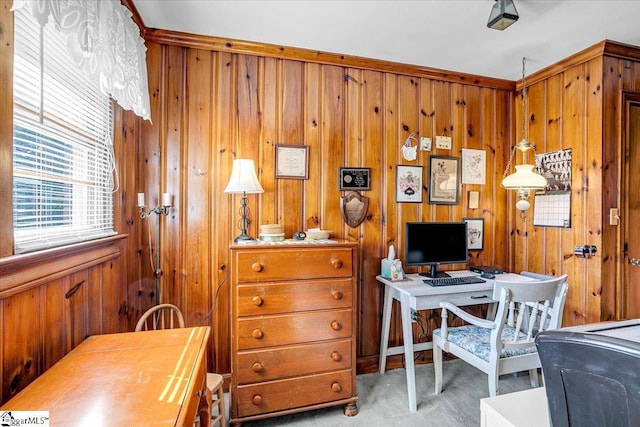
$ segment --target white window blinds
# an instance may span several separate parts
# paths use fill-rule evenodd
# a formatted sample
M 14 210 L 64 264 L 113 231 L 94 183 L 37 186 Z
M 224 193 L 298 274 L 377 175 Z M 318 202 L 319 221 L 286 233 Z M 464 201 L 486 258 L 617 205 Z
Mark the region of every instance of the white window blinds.
M 111 99 L 100 92 L 98 84 L 90 82 L 70 57 L 66 45 L 66 38 L 49 23 L 42 28 L 24 8 L 14 13 L 14 109 L 13 202 L 15 253 L 23 253 L 103 237 L 114 234 L 112 193 L 114 189 L 112 143 L 113 116 Z

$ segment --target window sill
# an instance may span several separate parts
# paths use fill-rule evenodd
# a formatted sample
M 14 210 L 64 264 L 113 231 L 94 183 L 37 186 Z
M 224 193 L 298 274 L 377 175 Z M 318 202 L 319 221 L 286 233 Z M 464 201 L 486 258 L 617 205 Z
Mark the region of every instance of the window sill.
M 4 298 L 24 291 L 50 281 L 90 267 L 120 256 L 120 241 L 126 238 L 127 234 L 123 234 L 72 245 L 25 254 L 11 256 L 0 259 L 0 298 Z

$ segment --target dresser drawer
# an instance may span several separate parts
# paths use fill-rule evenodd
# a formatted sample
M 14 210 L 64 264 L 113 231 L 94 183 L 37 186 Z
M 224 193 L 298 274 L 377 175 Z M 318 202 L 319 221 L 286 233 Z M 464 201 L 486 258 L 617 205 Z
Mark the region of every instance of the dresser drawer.
M 236 357 L 237 380 L 239 384 L 251 383 L 337 370 L 350 369 L 351 365 L 352 344 L 351 340 L 340 340 L 312 344 L 281 347 L 273 349 L 239 352 Z
M 238 350 L 284 345 L 303 343 L 344 338 L 350 338 L 352 334 L 352 309 L 322 311 L 290 314 L 278 316 L 265 316 L 237 319 L 237 346 Z
M 352 268 L 352 249 L 343 247 L 327 248 L 311 248 L 303 250 L 299 248 L 283 248 L 276 250 L 261 249 L 240 251 L 236 251 L 233 263 L 237 282 L 319 278 L 340 277 L 351 277 L 353 273 Z
M 238 285 L 236 289 L 236 298 L 239 316 L 271 314 L 322 309 L 347 308 L 352 307 L 352 279 L 339 279 L 303 281 L 295 282 L 270 282 L 255 284 Z
M 237 397 L 236 395 L 238 411 L 240 416 L 248 416 L 295 408 L 349 398 L 353 396 L 352 383 L 352 370 L 334 372 L 316 375 L 312 377 L 302 377 L 237 387 Z

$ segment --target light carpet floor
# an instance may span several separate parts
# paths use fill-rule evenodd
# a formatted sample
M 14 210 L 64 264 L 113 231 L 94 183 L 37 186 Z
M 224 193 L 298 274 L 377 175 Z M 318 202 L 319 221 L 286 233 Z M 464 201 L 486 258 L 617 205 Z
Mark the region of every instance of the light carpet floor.
M 410 413 L 408 404 L 405 369 L 395 369 L 387 372 L 383 375 L 377 373 L 357 375 L 357 389 L 359 414 L 354 417 L 343 416 L 343 405 L 252 422 L 245 422 L 242 426 L 257 427 L 285 426 L 308 427 L 344 426 L 364 426 L 371 427 L 404 426 L 473 427 L 480 427 L 480 399 L 488 396 L 487 375 L 460 360 L 452 360 L 444 362 L 443 373 L 443 392 L 439 395 L 434 395 L 434 381 L 433 364 L 416 365 L 417 413 Z M 528 375 L 519 376 L 505 375 L 499 379 L 500 394 L 523 390 L 530 387 Z

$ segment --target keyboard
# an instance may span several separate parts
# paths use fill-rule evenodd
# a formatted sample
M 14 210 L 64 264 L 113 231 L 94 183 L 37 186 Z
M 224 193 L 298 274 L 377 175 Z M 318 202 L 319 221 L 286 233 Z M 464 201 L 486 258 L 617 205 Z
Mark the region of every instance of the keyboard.
M 427 278 L 422 281 L 431 286 L 447 286 L 460 285 L 482 283 L 487 282 L 478 276 L 462 276 L 458 277 L 447 277 Z

